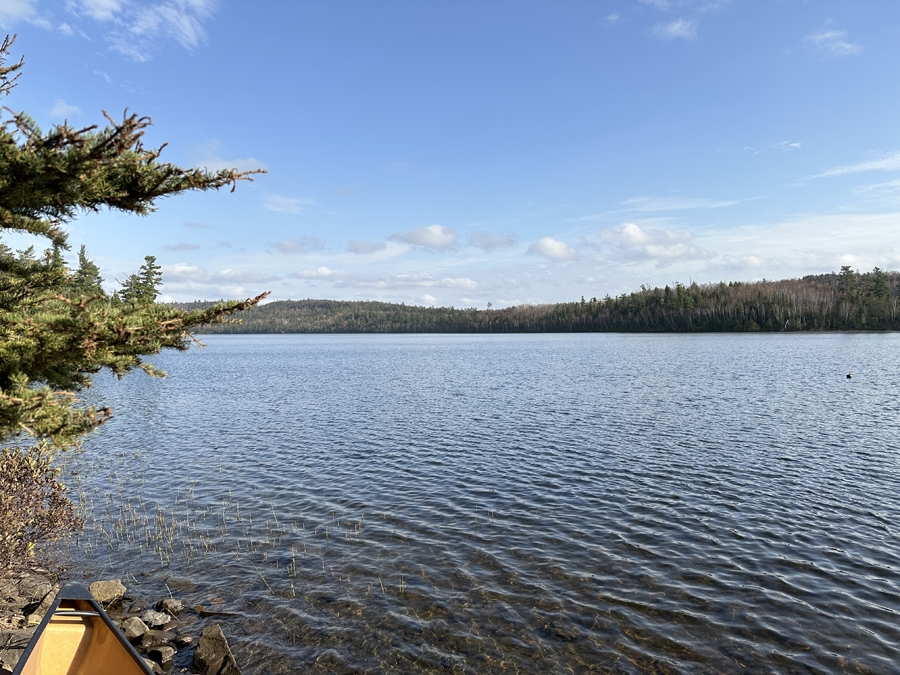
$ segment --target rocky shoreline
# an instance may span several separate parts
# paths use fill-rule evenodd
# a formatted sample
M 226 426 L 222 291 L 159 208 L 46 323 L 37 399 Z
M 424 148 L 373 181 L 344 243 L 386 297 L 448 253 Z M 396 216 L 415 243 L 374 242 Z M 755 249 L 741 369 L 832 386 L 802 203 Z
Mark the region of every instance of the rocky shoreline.
M 148 599 L 129 596 L 127 589 L 119 579 L 93 582 L 88 588 L 113 621 L 157 675 L 184 673 L 192 675 L 240 675 L 240 671 L 219 624 L 202 621 L 220 614 L 201 606 L 189 607 L 182 600 L 172 597 L 162 597 L 151 603 Z M 0 673 L 12 672 L 29 642 L 36 628 L 52 604 L 60 588 L 60 574 L 41 568 L 35 568 L 0 579 Z

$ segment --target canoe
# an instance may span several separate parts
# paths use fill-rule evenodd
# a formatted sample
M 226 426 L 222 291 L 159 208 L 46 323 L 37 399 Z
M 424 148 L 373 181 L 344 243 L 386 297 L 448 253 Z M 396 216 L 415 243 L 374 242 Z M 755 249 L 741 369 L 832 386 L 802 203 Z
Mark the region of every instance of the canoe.
M 152 671 L 106 614 L 88 590 L 82 584 L 70 583 L 63 586 L 30 641 L 12 675 L 153 675 Z

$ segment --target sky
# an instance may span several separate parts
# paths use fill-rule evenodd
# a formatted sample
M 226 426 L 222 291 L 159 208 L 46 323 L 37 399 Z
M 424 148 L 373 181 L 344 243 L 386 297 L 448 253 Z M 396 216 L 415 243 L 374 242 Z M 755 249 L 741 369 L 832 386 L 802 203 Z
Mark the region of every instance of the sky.
M 147 145 L 167 144 L 161 160 L 184 166 L 267 170 L 236 189 L 166 197 L 147 218 L 111 212 L 82 215 L 69 225 L 72 264 L 82 243 L 112 290 L 152 254 L 163 267 L 162 299 L 177 301 L 247 297 L 271 290 L 270 300 L 320 298 L 479 308 L 565 301 L 631 292 L 643 285 L 790 278 L 841 268 L 900 270 L 900 6 L 896 0 L 309 0 L 240 2 L 217 0 L 0 0 L 0 31 L 19 34 L 10 59 L 26 58 L 18 86 L 1 103 L 31 115 L 45 129 L 65 121 L 77 127 L 103 122 L 102 110 L 121 118 L 124 109 L 153 118 Z

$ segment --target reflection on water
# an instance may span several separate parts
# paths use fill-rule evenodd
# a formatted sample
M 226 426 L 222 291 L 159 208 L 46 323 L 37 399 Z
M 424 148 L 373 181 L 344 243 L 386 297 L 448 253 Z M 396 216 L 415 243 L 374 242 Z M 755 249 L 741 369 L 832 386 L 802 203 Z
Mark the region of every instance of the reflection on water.
M 157 358 L 170 374 L 168 381 L 102 379 L 94 391 L 118 413 L 75 462 L 95 528 L 72 553 L 93 574 L 127 570 L 132 585 L 154 593 L 165 584 L 195 604 L 222 596 L 225 623 L 247 672 L 616 672 L 631 673 L 796 672 L 896 673 L 900 659 L 900 480 L 900 366 L 900 336 L 808 335 L 207 336 L 208 350 Z

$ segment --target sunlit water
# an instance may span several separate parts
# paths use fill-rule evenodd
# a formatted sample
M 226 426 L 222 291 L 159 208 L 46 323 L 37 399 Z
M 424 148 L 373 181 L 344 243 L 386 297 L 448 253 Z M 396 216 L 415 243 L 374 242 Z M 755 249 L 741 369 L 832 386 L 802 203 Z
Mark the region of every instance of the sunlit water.
M 88 576 L 123 576 L 136 593 L 166 594 L 165 585 L 190 602 L 218 610 L 245 672 L 408 672 L 529 673 L 900 672 L 900 335 L 749 335 L 207 336 L 208 349 L 156 358 L 171 376 L 162 383 L 139 374 L 120 382 L 101 378 L 92 394 L 113 406 L 117 415 L 74 462 L 92 528 L 71 551 Z

